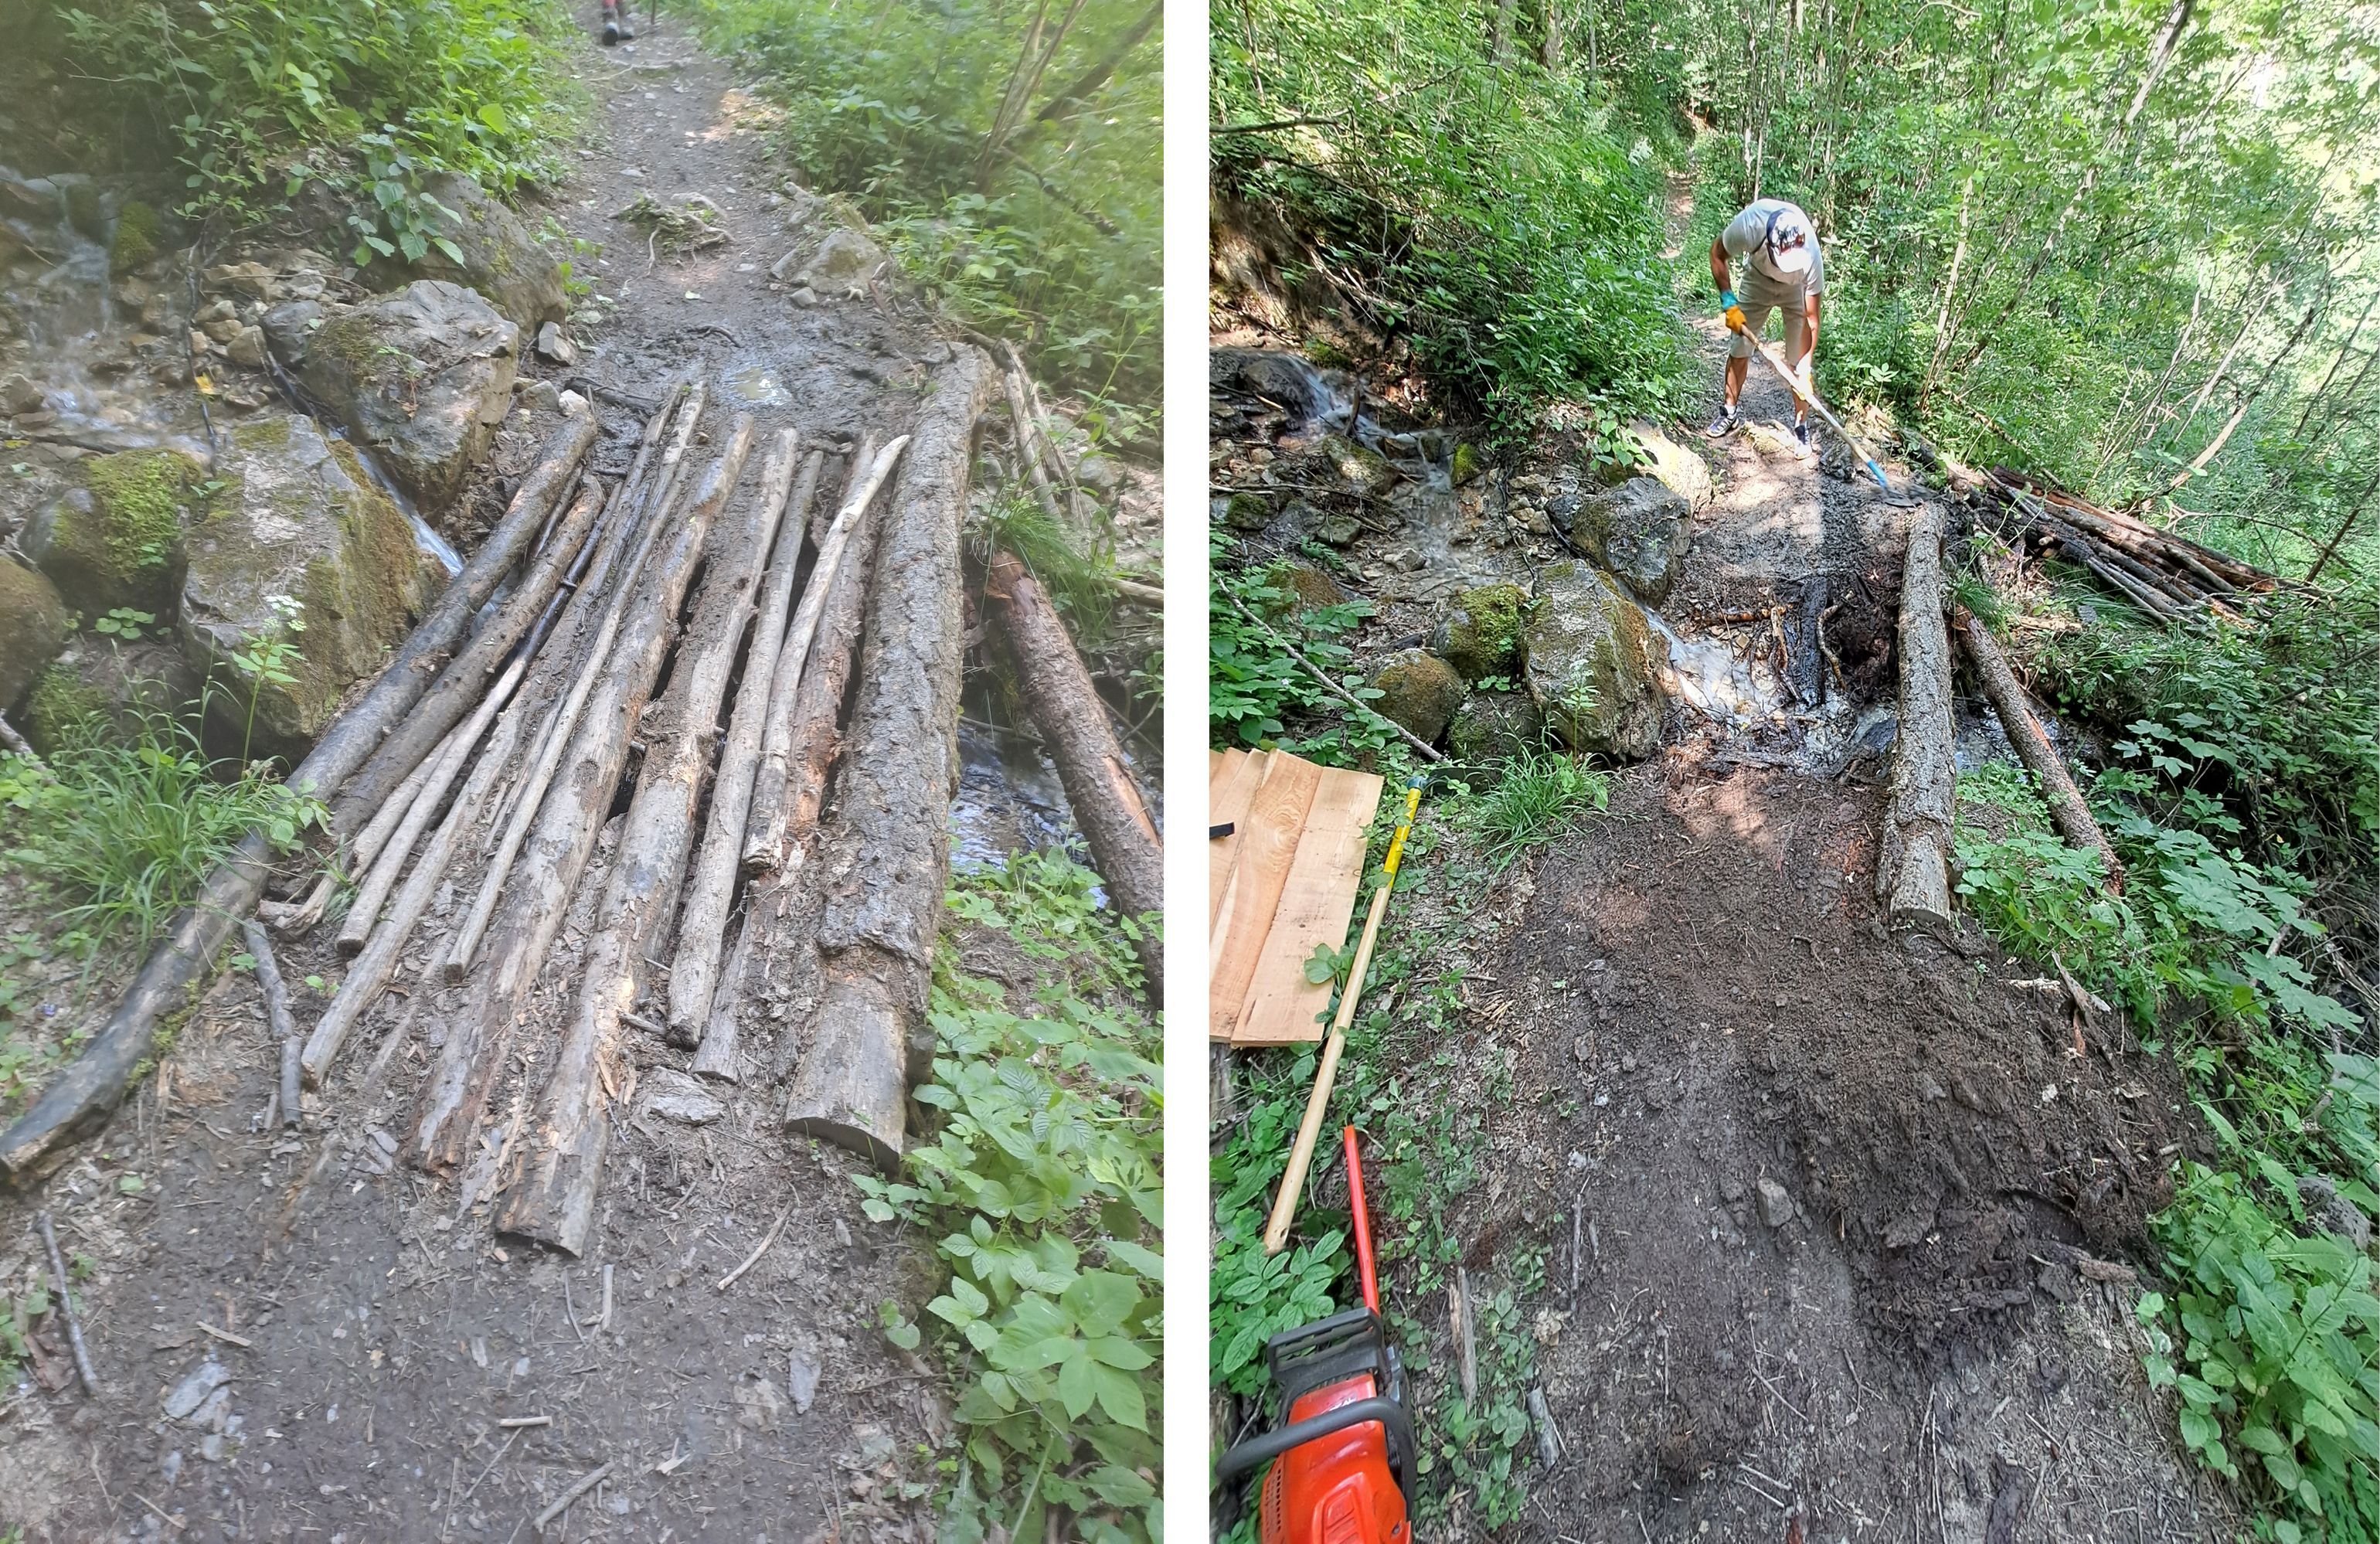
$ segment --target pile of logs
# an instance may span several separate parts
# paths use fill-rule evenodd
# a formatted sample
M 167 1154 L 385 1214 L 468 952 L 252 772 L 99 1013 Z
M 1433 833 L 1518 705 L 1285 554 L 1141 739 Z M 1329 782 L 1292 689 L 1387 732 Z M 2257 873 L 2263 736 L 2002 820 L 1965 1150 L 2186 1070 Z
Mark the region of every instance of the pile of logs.
M 570 419 L 549 439 L 495 531 L 366 699 L 335 727 L 293 779 L 326 797 L 353 894 L 335 935 L 346 975 L 291 1058 L 283 1097 L 294 1114 L 297 1079 L 322 1090 L 384 996 L 406 1000 L 370 1062 L 372 1088 L 429 999 L 441 1027 L 402 1149 L 417 1166 L 460 1182 L 466 1210 L 486 1198 L 498 1229 L 577 1253 L 586 1247 L 608 1140 L 662 1042 L 693 1052 L 693 1070 L 733 1081 L 754 1075 L 743 1045 L 764 1025 L 787 1083 L 783 1124 L 892 1161 L 902 1149 L 909 1088 L 931 1065 L 927 991 L 946 883 L 965 621 L 961 544 L 978 421 L 996 386 L 990 360 L 960 348 L 903 435 L 851 447 L 807 446 L 791 428 L 757 448 L 751 417 L 705 424 L 707 385 L 688 377 L 669 385 L 616 486 L 592 469 L 592 416 Z M 1099 707 L 1071 642 L 1028 577 L 1003 560 L 992 576 L 1021 675 L 1072 798 L 1120 805 L 1079 811 L 1112 894 L 1135 910 L 1158 905 L 1157 837 Z M 182 920 L 97 1042 L 108 1064 L 71 1072 L 0 1144 L 0 1163 L 22 1171 L 110 1106 L 157 1030 L 261 891 L 266 851 L 258 843 L 209 885 L 211 906 Z M 318 926 L 334 892 L 329 882 L 261 914 L 286 937 Z M 491 1121 L 491 1104 L 519 1072 L 510 1113 Z
M 2106 585 L 2159 620 L 2183 620 L 2212 614 L 2240 623 L 2247 596 L 2273 592 L 2282 582 L 2278 577 L 2169 531 L 2155 529 L 2125 513 L 2101 508 L 2045 480 L 1999 465 L 1974 480 L 1973 491 L 2010 517 L 2014 534 L 2036 553 L 2052 553 L 2086 569 Z

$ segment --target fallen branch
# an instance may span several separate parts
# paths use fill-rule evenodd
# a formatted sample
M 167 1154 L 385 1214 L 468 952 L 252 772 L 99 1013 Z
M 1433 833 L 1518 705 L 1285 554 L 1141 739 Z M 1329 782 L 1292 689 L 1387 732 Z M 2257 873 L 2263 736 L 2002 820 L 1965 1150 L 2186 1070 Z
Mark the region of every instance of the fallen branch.
M 37 1225 L 44 1245 L 53 1277 L 57 1307 L 67 1328 L 72 1357 L 79 1377 L 88 1396 L 97 1398 L 99 1389 L 70 1291 L 70 1281 L 57 1243 L 50 1211 L 44 1208 L 36 1213 Z
M 2124 869 L 2055 748 L 2049 742 L 2004 655 L 1978 619 L 1961 606 L 1952 613 L 1957 635 L 2020 760 L 2039 779 L 2054 822 L 2070 845 L 2080 851 L 2095 851 L 2101 857 L 2103 882 L 2110 894 L 2122 894 Z
M 775 1241 L 793 1208 L 793 1203 L 789 1201 L 759 1243 L 741 1262 L 716 1283 L 717 1290 L 723 1293 L 747 1272 L 763 1257 Z
M 298 1040 L 284 979 L 265 930 L 251 920 L 243 924 L 245 942 L 255 962 L 255 970 L 271 1032 L 278 1049 L 278 1082 L 281 1125 L 285 1127 L 297 1127 L 302 1119 Z

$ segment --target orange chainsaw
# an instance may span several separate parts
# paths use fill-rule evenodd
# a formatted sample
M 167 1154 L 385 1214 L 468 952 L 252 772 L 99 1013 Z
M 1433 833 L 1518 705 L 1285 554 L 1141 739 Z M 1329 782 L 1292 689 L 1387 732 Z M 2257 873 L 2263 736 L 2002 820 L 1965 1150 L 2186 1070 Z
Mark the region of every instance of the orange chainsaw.
M 1267 1347 L 1268 1367 L 1281 1392 L 1284 1425 L 1235 1444 L 1218 1461 L 1216 1482 L 1227 1485 L 1272 1460 L 1261 1491 L 1258 1535 L 1263 1544 L 1411 1544 L 1406 1502 L 1415 1450 L 1401 1358 L 1388 1343 L 1379 1312 L 1375 1265 L 1354 1126 L 1342 1131 L 1363 1306 L 1273 1336 Z

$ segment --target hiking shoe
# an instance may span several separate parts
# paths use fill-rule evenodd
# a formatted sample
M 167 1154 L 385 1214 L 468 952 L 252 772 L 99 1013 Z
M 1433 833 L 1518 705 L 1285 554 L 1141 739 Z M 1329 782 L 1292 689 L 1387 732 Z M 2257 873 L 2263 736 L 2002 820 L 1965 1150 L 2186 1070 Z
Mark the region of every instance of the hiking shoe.
M 613 45 L 622 41 L 624 34 L 622 25 L 616 18 L 606 17 L 601 36 L 601 43 L 607 46 Z
M 624 9 L 618 23 L 617 30 L 619 41 L 625 42 L 633 42 L 637 36 L 631 20 Z
M 1741 420 L 1737 410 L 1731 407 L 1723 407 L 1705 431 L 1706 436 L 1713 439 L 1722 438 L 1734 431 L 1740 424 Z
M 1810 457 L 1815 450 L 1812 428 L 1806 419 L 1794 423 L 1793 431 L 1797 455 L 1805 459 Z

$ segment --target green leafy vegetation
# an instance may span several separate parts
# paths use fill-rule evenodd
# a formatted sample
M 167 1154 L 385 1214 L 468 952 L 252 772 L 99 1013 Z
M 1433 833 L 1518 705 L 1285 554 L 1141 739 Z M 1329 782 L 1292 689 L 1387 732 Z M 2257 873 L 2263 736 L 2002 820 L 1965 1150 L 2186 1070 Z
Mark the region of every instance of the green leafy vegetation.
M 1472 817 L 1489 861 L 1504 869 L 1526 852 L 1572 830 L 1588 812 L 1608 808 L 1609 788 L 1609 777 L 1569 756 L 1543 751 L 1503 763 L 1494 787 L 1476 801 Z
M 447 234 L 456 216 L 422 188 L 433 172 L 463 172 L 496 193 L 557 175 L 553 147 L 572 114 L 549 41 L 569 18 L 547 0 L 91 0 L 59 10 L 29 39 L 35 57 L 55 56 L 98 112 L 120 112 L 169 150 L 183 172 L 186 217 L 219 214 L 242 225 L 274 214 L 310 181 L 354 205 L 355 261 L 395 254 L 413 261 L 437 246 L 458 257 Z
M 1161 181 L 1161 32 L 1150 0 L 1092 0 L 1067 8 L 955 0 L 931 6 L 851 6 L 822 0 L 698 0 L 706 36 L 762 68 L 786 114 L 782 142 L 813 188 L 850 195 L 916 275 L 933 284 L 954 313 L 987 331 L 1017 339 L 1043 375 L 1091 402 L 1085 426 L 1123 442 L 1153 432 L 1160 376 Z
M 1038 983 L 1024 1002 L 964 971 L 947 933 L 938 959 L 930 1014 L 941 1049 L 917 1100 L 936 1116 L 931 1135 L 910 1150 L 900 1180 L 859 1179 L 871 1217 L 909 1221 L 932 1238 L 944 1282 L 917 1323 L 885 1305 L 886 1333 L 899 1345 L 917 1347 L 929 1331 L 954 1380 L 964 1447 L 943 1465 L 952 1480 L 944 1538 L 1042 1538 L 1045 1526 L 1090 1541 L 1145 1541 L 1161 1537 L 1155 1497 L 1160 1450 L 1157 1404 L 1162 1298 L 1160 1031 L 1143 1008 L 1130 942 L 1111 912 L 1093 904 L 1094 875 L 1060 855 L 1027 853 L 955 881 L 948 902 L 953 918 L 1001 935 L 1033 962 Z
M 1209 536 L 1208 694 L 1210 735 L 1217 747 L 1273 746 L 1326 765 L 1371 767 L 1390 773 L 1391 784 L 1401 781 L 1407 752 L 1390 721 L 1366 708 L 1357 711 L 1321 686 L 1289 652 L 1293 648 L 1319 669 L 1332 672 L 1358 701 L 1375 700 L 1379 694 L 1351 669 L 1354 652 L 1346 639 L 1374 610 L 1369 602 L 1358 600 L 1312 605 L 1284 580 L 1281 568 L 1233 566 L 1234 544 L 1220 530 Z M 1292 720 L 1313 732 L 1303 738 L 1290 736 Z

